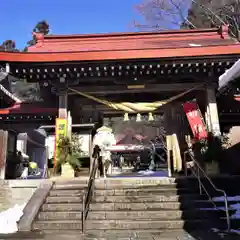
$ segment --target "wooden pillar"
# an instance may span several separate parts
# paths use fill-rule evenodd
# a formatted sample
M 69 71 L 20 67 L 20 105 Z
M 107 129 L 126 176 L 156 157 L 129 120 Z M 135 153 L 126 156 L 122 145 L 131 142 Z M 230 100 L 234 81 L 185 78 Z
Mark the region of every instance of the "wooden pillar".
M 211 132 L 212 131 L 211 122 L 209 108 L 208 104 L 205 105 L 207 105 L 205 111 L 205 121 L 207 128 L 208 132 Z
M 6 166 L 7 152 L 8 135 L 8 131 L 0 130 L 0 145 L 1 149 L 0 154 L 0 179 L 5 179 Z
M 173 170 L 176 172 L 180 172 L 182 169 L 182 163 L 180 147 L 180 142 L 181 140 L 180 133 L 182 129 L 179 128 L 183 127 L 181 125 L 181 118 L 179 118 L 178 113 L 178 109 L 180 106 L 176 104 L 172 104 L 171 115 L 172 119 L 172 123 L 171 127 L 173 131 L 172 132 L 172 143 L 173 161 Z
M 212 135 L 217 136 L 221 135 L 220 128 L 218 112 L 217 104 L 216 99 L 215 90 L 212 86 L 208 86 L 206 91 L 207 97 L 207 117 L 209 124 L 209 130 L 214 134 Z
M 71 140 L 72 136 L 72 118 L 71 113 L 72 112 L 68 111 L 67 122 L 67 126 L 68 126 L 67 131 L 67 135 Z
M 167 155 L 168 173 L 168 177 L 172 177 L 172 140 L 171 142 L 172 138 L 171 119 L 172 121 L 171 112 L 171 108 L 168 106 L 166 106 L 164 112 L 164 126 L 166 137 L 166 141 Z
M 173 173 L 174 172 L 178 172 L 182 170 L 182 161 L 180 149 L 179 138 L 179 129 L 181 125 L 178 120 L 179 120 L 179 117 L 176 110 L 177 110 L 175 105 L 173 104 L 169 104 L 165 109 L 164 119 L 165 123 L 166 136 L 167 152 L 168 173 L 168 176 L 171 177 Z
M 28 137 L 27 133 L 20 133 L 19 135 L 18 133 L 17 140 L 17 150 L 23 152 L 21 153 L 25 153 L 26 155 L 27 151 L 27 137 Z
M 67 92 L 65 93 L 63 93 L 59 95 L 59 112 L 58 117 L 60 118 L 67 119 L 68 117 L 68 110 L 67 112 L 68 106 L 68 97 Z

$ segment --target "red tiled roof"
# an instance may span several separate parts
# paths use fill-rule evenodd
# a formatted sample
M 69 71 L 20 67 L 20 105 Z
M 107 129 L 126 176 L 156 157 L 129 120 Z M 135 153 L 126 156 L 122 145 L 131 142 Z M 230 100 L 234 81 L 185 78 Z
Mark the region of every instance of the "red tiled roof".
M 217 29 L 184 30 L 172 31 L 136 33 L 99 34 L 87 35 L 53 35 L 45 36 L 37 34 L 37 44 L 29 48 L 29 53 L 12 53 L 0 52 L 0 61 L 17 62 L 54 62 L 77 61 L 91 61 L 131 59 L 163 58 L 208 56 L 215 55 L 223 55 L 240 54 L 240 43 L 235 40 L 230 38 L 224 26 L 221 32 Z
M 236 44 L 236 42 L 227 35 L 222 36 L 217 29 L 202 29 L 200 30 L 186 30 L 140 33 L 97 34 L 89 35 L 61 35 L 37 36 L 38 40 L 37 44 L 28 49 L 29 52 L 78 52 L 101 51 L 119 51 L 123 50 L 156 49 L 164 49 L 197 47 L 224 46 L 231 44 Z

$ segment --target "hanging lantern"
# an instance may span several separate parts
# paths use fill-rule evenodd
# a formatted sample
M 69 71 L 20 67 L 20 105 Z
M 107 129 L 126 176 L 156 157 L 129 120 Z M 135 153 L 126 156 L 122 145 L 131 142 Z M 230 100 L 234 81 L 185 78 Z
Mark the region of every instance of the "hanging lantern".
M 128 113 L 124 113 L 124 120 L 122 121 L 129 121 L 129 117 Z
M 148 121 L 154 121 L 154 118 L 152 113 L 150 112 L 148 115 Z
M 141 122 L 141 114 L 139 112 L 137 115 L 136 122 Z

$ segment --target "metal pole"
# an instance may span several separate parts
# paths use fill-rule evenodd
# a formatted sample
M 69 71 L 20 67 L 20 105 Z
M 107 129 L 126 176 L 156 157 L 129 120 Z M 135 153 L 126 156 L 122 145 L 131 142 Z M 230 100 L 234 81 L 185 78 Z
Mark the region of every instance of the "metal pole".
M 200 175 L 200 171 L 198 167 L 197 170 L 198 168 L 197 172 L 197 176 L 198 180 L 199 188 L 200 195 L 202 195 L 202 189 Z
M 185 150 L 184 155 L 184 159 L 183 157 L 184 161 L 184 169 L 185 175 L 187 178 L 188 173 L 187 175 L 187 160 L 186 155 L 187 157 L 187 153 Z
M 227 227 L 227 231 L 229 232 L 231 227 L 229 214 L 228 203 L 227 196 L 224 192 L 224 196 L 225 208 L 226 213 Z
M 82 191 L 82 233 L 86 232 L 85 231 L 85 193 L 86 192 Z

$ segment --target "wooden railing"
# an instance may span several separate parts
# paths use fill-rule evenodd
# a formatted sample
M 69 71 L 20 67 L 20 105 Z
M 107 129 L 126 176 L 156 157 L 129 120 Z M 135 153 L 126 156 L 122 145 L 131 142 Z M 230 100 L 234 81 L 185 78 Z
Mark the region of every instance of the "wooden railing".
M 201 196 L 203 193 L 203 192 L 208 196 L 209 200 L 217 210 L 217 207 L 209 192 L 207 188 L 204 184 L 202 180 L 202 179 L 206 179 L 214 190 L 216 192 L 223 196 L 225 208 L 224 208 L 226 216 L 227 230 L 230 231 L 231 226 L 229 212 L 229 205 L 227 195 L 225 191 L 216 187 L 212 181 L 205 172 L 200 165 L 196 160 L 194 156 L 194 154 L 191 148 L 188 149 L 188 150 L 184 152 L 184 157 L 185 173 L 186 177 L 188 173 L 187 168 L 189 167 L 194 177 L 195 176 L 197 178 L 198 182 L 199 192 Z M 187 154 L 191 159 L 191 165 L 190 163 L 187 167 Z

